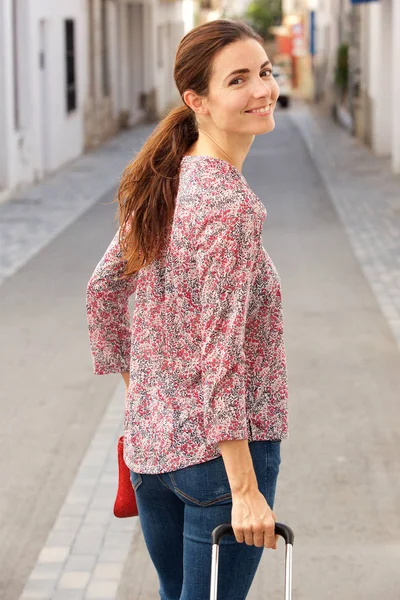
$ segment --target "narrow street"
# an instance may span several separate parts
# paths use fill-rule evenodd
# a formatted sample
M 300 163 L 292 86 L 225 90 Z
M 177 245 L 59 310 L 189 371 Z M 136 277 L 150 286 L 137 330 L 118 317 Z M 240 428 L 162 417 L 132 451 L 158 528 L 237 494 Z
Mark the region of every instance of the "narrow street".
M 282 461 L 275 506 L 279 521 L 289 524 L 295 531 L 293 593 L 295 600 L 399 600 L 400 592 L 399 560 L 400 556 L 400 481 L 398 474 L 400 415 L 398 407 L 400 388 L 400 181 L 377 159 L 319 114 L 300 106 L 277 113 L 275 132 L 256 139 L 242 172 L 267 209 L 263 241 L 280 274 L 282 280 L 290 392 L 290 438 L 282 443 Z M 35 240 L 18 248 L 10 233 L 18 216 L 10 204 L 0 205 L 0 248 L 15 244 L 0 275 L 1 386 L 0 393 L 0 599 L 81 600 L 85 599 L 158 600 L 157 583 L 136 520 L 117 520 L 111 515 L 116 487 L 116 444 L 123 419 L 123 389 L 119 376 L 93 376 L 86 325 L 85 294 L 87 281 L 115 231 L 113 195 L 121 168 L 151 129 L 141 129 L 124 134 L 109 153 L 114 165 L 104 177 L 102 198 L 64 216 L 66 227 L 41 226 L 52 210 L 49 201 L 36 211 Z M 266 551 L 248 600 L 282 599 L 284 546 L 281 540 L 277 552 Z M 106 148 L 90 157 L 96 189 L 101 164 L 109 164 Z M 90 190 L 90 172 L 74 183 L 78 197 Z M 51 186 L 65 186 L 65 180 L 58 174 Z M 25 241 L 33 233 L 27 222 Z M 39 188 L 24 196 L 34 199 Z

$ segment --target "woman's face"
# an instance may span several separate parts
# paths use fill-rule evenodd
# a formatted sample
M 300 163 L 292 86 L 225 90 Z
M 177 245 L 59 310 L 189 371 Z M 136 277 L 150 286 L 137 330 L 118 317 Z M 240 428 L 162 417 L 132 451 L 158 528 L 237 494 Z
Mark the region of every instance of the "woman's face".
M 272 67 L 264 50 L 260 43 L 253 39 L 246 39 L 231 44 L 222 49 L 214 59 L 212 76 L 209 85 L 209 91 L 206 101 L 208 114 L 217 128 L 227 133 L 256 135 L 269 132 L 275 128 L 274 111 L 279 94 L 279 88 L 272 75 Z

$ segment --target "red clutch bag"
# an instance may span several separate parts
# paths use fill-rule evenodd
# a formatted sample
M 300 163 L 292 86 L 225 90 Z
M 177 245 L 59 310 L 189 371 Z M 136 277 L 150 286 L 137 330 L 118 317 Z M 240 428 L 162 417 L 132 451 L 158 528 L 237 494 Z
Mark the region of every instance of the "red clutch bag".
M 117 451 L 118 459 L 118 488 L 114 506 L 114 515 L 119 518 L 122 518 L 138 516 L 138 511 L 135 493 L 130 478 L 130 471 L 127 465 L 125 464 L 123 456 L 123 444 L 124 438 L 122 435 L 118 441 Z

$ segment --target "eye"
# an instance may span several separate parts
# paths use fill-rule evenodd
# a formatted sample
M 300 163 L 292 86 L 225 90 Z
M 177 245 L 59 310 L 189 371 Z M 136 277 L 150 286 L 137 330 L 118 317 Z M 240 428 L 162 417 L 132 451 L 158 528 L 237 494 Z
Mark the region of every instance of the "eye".
M 236 81 L 237 82 L 239 82 L 243 81 L 243 78 L 239 77 L 240 78 L 237 78 L 231 81 L 229 85 L 237 85 Z
M 262 76 L 266 76 L 264 75 L 262 74 L 268 74 L 266 75 L 267 77 L 272 76 L 272 69 L 268 68 L 269 69 L 265 69 L 259 74 Z

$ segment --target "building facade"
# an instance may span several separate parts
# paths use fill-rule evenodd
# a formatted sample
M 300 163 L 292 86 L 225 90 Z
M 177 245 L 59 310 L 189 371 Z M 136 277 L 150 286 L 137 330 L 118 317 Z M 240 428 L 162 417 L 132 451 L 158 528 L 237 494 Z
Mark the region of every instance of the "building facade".
M 336 102 L 338 120 L 361 140 L 370 146 L 378 156 L 390 157 L 394 173 L 400 173 L 400 114 L 397 108 L 400 102 L 400 70 L 398 66 L 400 59 L 400 0 L 383 0 L 350 2 L 352 0 L 316 0 L 317 45 L 316 64 L 321 66 L 324 77 L 320 84 L 321 94 L 330 105 Z M 335 78 L 338 48 L 343 45 L 348 47 L 348 80 L 345 92 L 338 102 L 338 92 L 335 88 Z
M 379 156 L 391 156 L 392 166 L 395 173 L 400 173 L 400 113 L 398 109 L 400 105 L 400 35 L 400 4 L 398 0 L 381 0 L 370 5 L 359 6 L 361 25 L 361 47 L 360 54 L 363 58 L 361 69 L 360 109 L 369 134 L 369 140 L 373 150 Z M 361 135 L 365 130 L 365 126 L 361 130 Z M 366 52 L 367 56 L 362 55 Z
M 1 0 L 0 5 L 0 144 L 0 201 L 7 198 L 18 189 L 42 179 L 77 157 L 86 150 L 98 145 L 121 129 L 132 126 L 144 120 L 160 118 L 178 97 L 173 78 L 173 65 L 177 44 L 192 24 L 193 0 L 146 0 L 139 2 L 128 0 L 32 0 Z
M 3 0 L 0 4 L 0 96 L 1 107 L 0 118 L 1 151 L 0 194 L 6 194 L 20 185 L 24 185 L 38 180 L 62 166 L 82 152 L 84 143 L 82 124 L 83 120 L 83 84 L 87 75 L 85 27 L 85 8 L 80 0 L 58 0 L 57 4 L 49 0 L 31 2 L 27 0 Z
M 313 72 L 313 58 L 311 54 L 310 25 L 310 10 L 309 6 L 312 0 L 282 0 L 283 17 L 281 27 L 271 28 L 277 37 L 278 45 L 278 49 L 280 61 L 283 59 L 283 55 L 287 55 L 285 59 L 290 59 L 291 65 L 293 87 L 297 96 L 309 101 L 313 100 L 315 94 Z
M 89 148 L 97 145 L 121 128 L 132 126 L 146 119 L 159 119 L 178 98 L 173 79 L 173 66 L 176 49 L 188 26 L 188 15 L 190 15 L 190 2 L 180 2 L 161 0 L 147 0 L 140 2 L 133 0 L 87 0 L 89 69 L 86 91 L 85 114 L 85 147 Z

